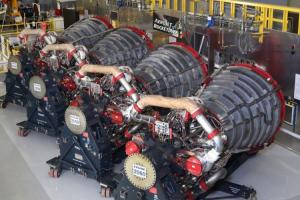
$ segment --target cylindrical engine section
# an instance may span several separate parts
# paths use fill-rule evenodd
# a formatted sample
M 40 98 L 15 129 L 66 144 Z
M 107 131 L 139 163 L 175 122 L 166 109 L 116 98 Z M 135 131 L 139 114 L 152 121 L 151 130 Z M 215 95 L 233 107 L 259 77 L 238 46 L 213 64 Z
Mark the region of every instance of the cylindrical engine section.
M 132 67 L 135 67 L 138 62 L 144 58 L 151 48 L 153 48 L 152 44 L 150 40 L 147 36 L 146 33 L 136 28 L 130 27 L 124 28 L 119 28 L 105 36 L 105 38 L 100 41 L 93 47 L 89 53 L 89 58 L 90 56 L 91 63 L 96 64 L 111 65 L 115 65 L 119 66 L 124 65 Z
M 279 88 L 276 81 L 274 81 L 270 75 L 263 71 L 252 66 L 243 65 L 234 66 L 228 67 L 215 76 L 199 97 L 200 97 L 203 104 L 214 117 L 217 117 L 221 124 L 221 131 L 226 135 L 227 139 L 226 145 L 229 150 L 234 152 L 241 151 L 263 147 L 266 144 L 272 143 L 275 135 L 278 131 L 283 119 L 285 111 L 283 93 Z
M 182 43 L 174 43 L 172 44 L 168 44 L 161 47 L 157 50 L 153 52 L 146 58 L 142 60 L 134 70 L 134 73 L 138 81 L 142 83 L 144 88 L 151 94 L 154 94 L 171 97 L 181 97 L 190 96 L 194 94 L 199 88 L 201 84 L 203 79 L 207 76 L 207 67 L 202 59 L 195 50 L 188 46 Z
M 75 23 L 69 27 L 59 36 L 58 41 L 62 43 L 74 43 L 74 45 L 83 45 L 89 49 L 92 48 L 97 41 L 103 37 L 101 34 L 102 33 L 111 28 L 112 28 L 112 26 L 106 19 L 99 17 L 94 17 L 90 18 L 84 19 L 76 23 Z

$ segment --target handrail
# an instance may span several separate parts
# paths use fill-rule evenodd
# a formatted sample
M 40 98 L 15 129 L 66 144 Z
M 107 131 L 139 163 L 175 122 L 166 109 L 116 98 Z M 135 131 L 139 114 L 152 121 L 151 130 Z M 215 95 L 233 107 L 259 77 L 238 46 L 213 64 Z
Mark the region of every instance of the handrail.
M 4 24 L 3 27 L 2 31 L 0 33 L 2 35 L 8 36 L 9 35 L 16 35 L 20 33 L 23 29 L 29 25 L 33 24 L 31 23 L 17 23 L 13 24 Z M 50 31 L 54 31 L 58 32 L 63 30 L 64 29 L 59 30 L 55 28 L 56 22 L 55 20 L 47 20 L 49 21 L 44 21 L 34 22 L 36 23 L 36 27 L 38 28 L 40 24 L 45 23 L 47 24 L 47 30 Z M 5 30 L 6 29 L 8 30 Z
M 9 28 L 9 30 L 0 32 L 1 37 L 0 50 L 0 62 L 3 62 L 7 61 L 11 54 L 11 49 L 9 41 L 9 39 L 7 39 L 11 36 L 16 36 L 24 29 L 24 25 L 25 27 L 31 23 L 16 23 L 18 24 L 14 24 L 4 25 L 5 28 Z M 48 27 L 47 28 L 48 31 L 53 31 L 58 32 L 63 30 L 58 29 L 54 28 L 56 27 L 56 20 L 47 20 L 49 21 L 44 21 L 36 22 L 37 28 L 39 27 L 39 24 L 43 23 L 47 23 Z
M 249 15 L 247 8 L 251 7 L 257 11 L 257 16 L 256 14 L 255 19 L 259 24 L 259 29 L 257 34 L 262 36 L 266 29 L 272 29 L 279 28 L 275 26 L 276 22 L 280 27 L 280 31 L 285 32 L 293 32 L 300 35 L 300 8 L 292 7 L 261 3 L 240 1 L 241 0 L 151 0 L 151 7 L 153 10 L 157 8 L 176 11 L 184 13 L 190 13 L 196 15 L 208 14 L 211 15 L 218 14 L 216 15 L 225 14 L 232 18 L 236 18 L 237 9 L 241 9 L 242 15 L 244 19 Z M 298 30 L 289 30 L 289 25 L 292 25 L 291 20 L 297 20 Z M 207 4 L 205 10 L 201 9 L 195 10 L 197 4 L 199 8 L 199 6 L 203 6 Z M 288 15 L 291 13 L 298 16 L 293 19 Z M 276 16 L 276 12 L 280 12 L 280 17 Z M 231 13 L 224 13 L 229 11 Z
M 298 13 L 300 12 L 300 8 L 284 6 L 275 5 L 273 4 L 257 3 L 253 2 L 249 2 L 234 0 L 214 0 L 212 1 L 217 1 L 227 3 L 231 3 L 243 5 L 248 6 L 259 7 L 268 8 L 272 8 L 278 10 L 288 10 L 292 12 L 296 12 Z

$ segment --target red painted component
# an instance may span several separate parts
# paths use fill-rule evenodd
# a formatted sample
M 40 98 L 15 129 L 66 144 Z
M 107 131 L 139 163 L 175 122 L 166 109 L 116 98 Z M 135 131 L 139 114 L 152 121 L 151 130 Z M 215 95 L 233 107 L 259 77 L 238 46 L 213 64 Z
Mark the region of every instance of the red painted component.
M 83 132 L 82 135 L 84 138 L 88 138 L 89 137 L 89 133 L 87 132 Z
M 133 107 L 138 113 L 142 113 L 143 110 L 140 108 L 139 107 L 136 103 L 132 105 L 134 106 Z
M 154 47 L 154 46 L 151 40 L 147 35 L 145 31 L 142 30 L 132 26 L 127 26 L 126 28 L 130 29 L 137 34 L 143 38 L 146 42 L 149 49 L 153 49 Z
M 93 18 L 97 19 L 98 20 L 107 26 L 108 29 L 112 29 L 113 28 L 112 24 L 108 21 L 106 17 L 94 16 Z
M 79 103 L 77 100 L 74 100 L 70 102 L 70 105 L 74 107 L 79 107 L 80 104 Z
M 155 187 L 153 187 L 149 189 L 149 192 L 156 195 L 157 193 L 157 188 Z
M 203 191 L 205 192 L 209 190 L 209 188 L 206 183 L 204 179 L 202 179 L 199 184 L 199 188 Z
M 58 16 L 62 16 L 62 10 L 60 9 L 55 9 L 55 16 L 60 17 Z
M 131 97 L 131 96 L 137 92 L 137 90 L 135 88 L 131 88 L 131 90 L 127 92 L 127 96 Z
M 203 84 L 207 85 L 213 80 L 211 76 L 208 76 L 204 79 Z
M 191 191 L 187 191 L 189 192 L 186 192 L 186 199 L 189 200 L 194 200 L 195 199 L 192 192 Z
M 184 48 L 191 53 L 192 53 L 192 55 L 196 58 L 199 63 L 203 73 L 204 79 L 208 74 L 208 69 L 206 64 L 202 58 L 195 49 L 192 48 L 192 47 L 181 42 L 176 42 L 172 43 L 169 44 L 171 44 L 183 47 Z
M 73 56 L 77 51 L 77 49 L 75 48 L 73 49 L 67 53 L 67 57 L 69 61 L 73 58 Z
M 215 129 L 215 130 L 208 134 L 207 137 L 210 141 L 212 139 L 220 133 L 219 130 Z
M 185 166 L 185 167 L 188 172 L 195 176 L 200 176 L 202 173 L 202 164 L 200 160 L 194 156 L 189 157 L 186 161 Z
M 109 116 L 112 121 L 112 123 L 119 125 L 121 125 L 123 122 L 123 116 L 121 112 L 115 111 L 109 111 Z
M 184 122 L 188 122 L 191 118 L 191 114 L 190 113 L 186 111 L 184 115 Z
M 112 81 L 113 85 L 114 84 L 120 80 L 120 79 L 125 78 L 125 74 L 123 73 L 118 74 L 117 76 L 113 76 Z
M 279 90 L 280 87 L 277 81 L 273 79 L 273 77 L 267 72 L 255 66 L 248 64 L 234 64 L 233 66 L 239 67 L 243 67 L 247 68 L 263 77 L 264 78 L 271 84 L 273 85 L 274 89 L 277 89 L 277 95 L 280 100 L 281 104 L 281 122 L 275 131 L 273 135 L 273 136 L 269 142 L 269 145 L 273 143 L 277 134 L 278 134 L 282 123 L 283 123 L 285 116 L 285 111 L 286 113 L 285 106 L 285 101 L 283 92 L 280 88 Z M 260 149 L 262 147 L 257 147 L 257 149 Z
M 135 153 L 140 153 L 141 151 L 140 147 L 134 142 L 132 141 L 130 141 L 126 143 L 125 151 L 127 156 L 129 156 Z
M 77 86 L 74 80 L 68 75 L 64 75 L 64 76 L 61 81 L 60 84 L 68 91 L 73 91 L 77 89 Z
M 132 135 L 127 129 L 124 133 L 125 138 L 128 139 L 128 140 L 132 138 Z
M 204 109 L 200 107 L 200 108 L 195 111 L 196 112 L 191 113 L 191 116 L 194 120 L 198 115 L 202 115 L 205 111 Z

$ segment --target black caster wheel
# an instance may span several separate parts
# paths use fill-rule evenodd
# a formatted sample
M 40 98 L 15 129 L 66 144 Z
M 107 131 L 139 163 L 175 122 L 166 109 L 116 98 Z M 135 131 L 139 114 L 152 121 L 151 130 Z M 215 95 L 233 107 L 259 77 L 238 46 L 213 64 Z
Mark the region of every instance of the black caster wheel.
M 58 169 L 54 169 L 54 178 L 59 178 L 61 174 L 60 170 Z
M 28 135 L 30 131 L 25 129 L 26 128 L 20 127 L 18 131 L 18 136 L 23 137 L 29 136 Z
M 54 168 L 50 167 L 52 168 L 50 168 L 48 173 L 49 177 L 52 177 L 53 179 L 54 175 Z
M 0 102 L 0 107 L 4 109 L 7 107 L 7 103 L 5 102 Z
M 55 178 L 59 178 L 61 174 L 61 170 L 60 170 L 56 168 L 50 167 L 50 169 L 48 173 L 49 177 Z

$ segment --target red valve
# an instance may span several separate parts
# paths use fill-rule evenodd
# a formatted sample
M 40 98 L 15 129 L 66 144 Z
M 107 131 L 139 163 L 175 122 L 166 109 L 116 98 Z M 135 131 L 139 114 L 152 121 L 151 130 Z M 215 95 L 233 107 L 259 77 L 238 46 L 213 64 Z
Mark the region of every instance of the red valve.
M 141 149 L 140 148 L 135 142 L 131 141 L 130 141 L 126 143 L 125 151 L 127 156 L 129 156 L 135 153 L 140 153 Z
M 70 105 L 74 107 L 79 107 L 79 102 L 76 100 L 74 100 L 70 102 Z
M 124 133 L 125 138 L 128 139 L 128 140 L 132 138 L 132 135 L 127 129 Z
M 112 121 L 112 123 L 119 125 L 121 125 L 123 122 L 123 116 L 121 112 L 115 111 L 109 111 L 109 114 Z
M 196 176 L 200 176 L 202 173 L 202 164 L 200 160 L 194 156 L 191 157 L 186 160 L 185 166 L 186 170 L 190 172 L 192 175 Z
M 69 75 L 65 75 L 61 81 L 61 85 L 68 91 L 73 91 L 77 89 L 76 83 L 75 82 Z

